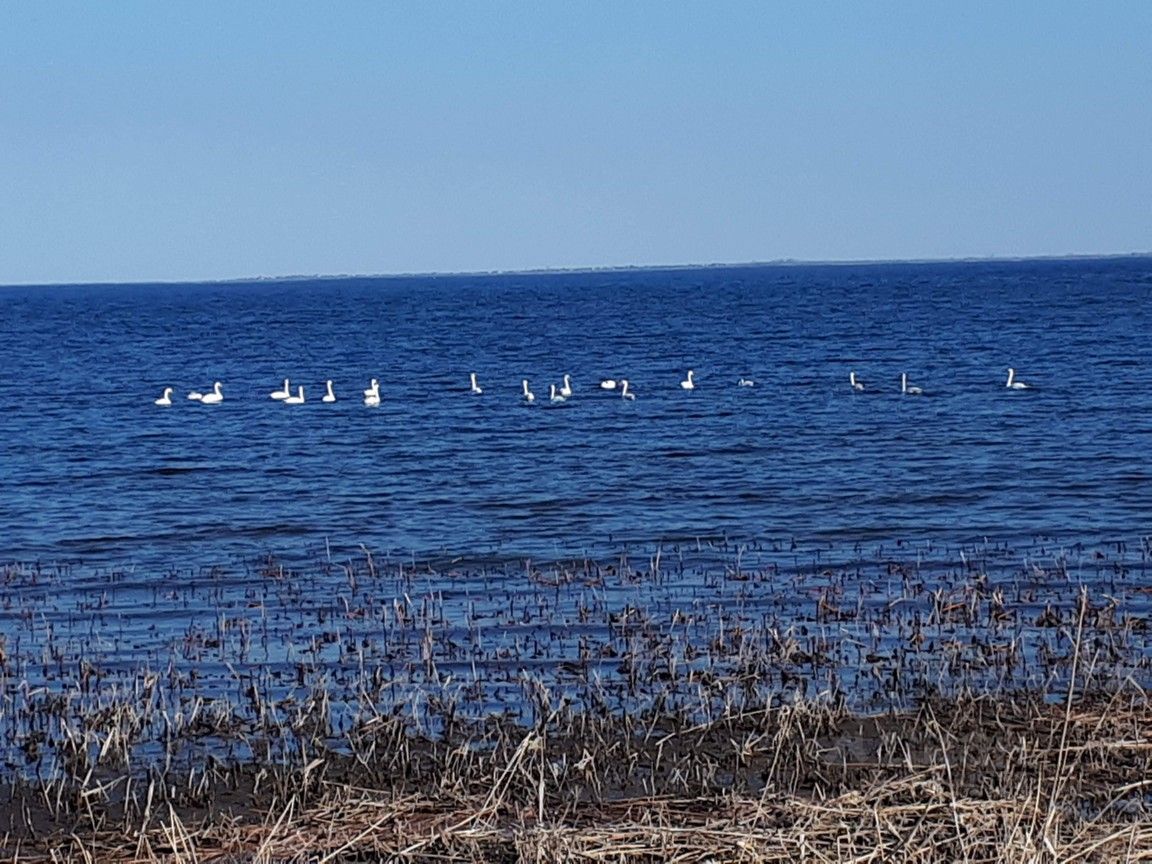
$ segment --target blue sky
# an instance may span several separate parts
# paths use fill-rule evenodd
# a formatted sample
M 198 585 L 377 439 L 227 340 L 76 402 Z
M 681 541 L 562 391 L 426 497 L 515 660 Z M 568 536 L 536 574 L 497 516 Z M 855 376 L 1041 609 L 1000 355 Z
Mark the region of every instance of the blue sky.
M 1152 250 L 1152 2 L 655 2 L 65 3 L 30 1 L 0 7 L 0 283 L 201 279 L 313 273 L 386 273 L 799 259 L 852 259 L 1117 253 Z

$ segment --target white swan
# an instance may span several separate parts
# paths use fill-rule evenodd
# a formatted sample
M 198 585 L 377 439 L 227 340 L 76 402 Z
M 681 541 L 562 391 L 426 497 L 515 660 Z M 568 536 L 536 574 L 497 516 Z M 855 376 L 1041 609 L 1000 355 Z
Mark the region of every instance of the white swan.
M 200 400 L 203 404 L 220 404 L 223 400 L 222 387 L 221 382 L 216 381 L 213 387 L 213 391 L 202 396 Z
M 289 379 L 285 377 L 282 389 L 274 391 L 270 393 L 270 398 L 274 400 L 283 400 L 288 398 L 291 394 Z
M 923 395 L 923 389 L 914 385 L 908 385 L 906 373 L 901 373 L 901 393 L 905 395 Z
M 327 403 L 334 403 L 336 400 L 333 390 L 333 384 L 332 380 L 327 380 L 326 383 L 327 392 L 322 398 L 322 402 Z
M 741 377 L 738 382 L 738 386 L 745 387 L 751 387 L 755 386 L 754 380 L 747 378 Z
M 617 382 L 613 379 L 605 379 L 600 382 L 600 388 L 606 390 L 615 390 L 617 387 Z
M 364 404 L 370 406 L 379 406 L 381 402 L 379 388 L 379 383 L 377 379 L 372 379 L 370 388 L 364 391 Z
M 690 390 L 695 389 L 694 379 L 694 371 L 690 369 L 687 372 L 687 378 L 680 382 L 681 389 Z
M 566 397 L 560 394 L 557 389 L 555 384 L 550 384 L 550 402 L 566 402 Z
M 1030 389 L 1030 385 L 1022 381 L 1015 380 L 1015 370 L 1009 367 L 1006 385 L 1008 389 L 1020 390 L 1025 389 Z
M 479 395 L 483 393 L 482 388 L 478 385 L 476 372 L 472 372 L 470 375 L 470 383 L 471 381 L 470 393 Z
M 154 401 L 154 404 L 160 406 L 172 406 L 171 395 L 173 392 L 173 388 L 168 387 L 164 389 L 162 396 Z
M 849 375 L 850 384 L 853 390 L 857 392 L 862 392 L 865 388 L 864 384 L 856 379 L 856 374 L 853 370 Z
M 204 394 L 198 391 L 192 391 L 187 394 L 187 399 L 193 401 L 202 401 L 204 398 Z
M 297 395 L 293 396 L 290 396 L 284 400 L 284 404 L 294 405 L 305 404 L 305 395 L 303 386 L 299 386 Z
M 563 384 L 559 391 L 562 396 L 567 397 L 572 396 L 572 390 L 570 382 L 570 376 L 567 374 L 563 374 Z
M 524 400 L 529 403 L 534 402 L 535 396 L 529 389 L 529 383 L 527 379 L 522 379 L 523 396 Z
M 625 379 L 621 379 L 621 397 L 625 400 L 635 400 L 635 395 L 629 391 L 629 382 Z

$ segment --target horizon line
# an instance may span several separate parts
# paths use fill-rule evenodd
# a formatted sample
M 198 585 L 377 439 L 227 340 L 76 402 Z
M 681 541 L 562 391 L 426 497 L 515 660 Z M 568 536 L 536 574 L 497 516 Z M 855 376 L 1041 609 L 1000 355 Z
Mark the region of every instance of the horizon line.
M 148 279 L 53 282 L 22 282 L 0 283 L 0 288 L 36 288 L 130 286 L 218 285 L 351 279 L 407 279 L 449 277 L 453 278 L 528 275 L 555 275 L 589 273 L 606 273 L 645 270 L 668 271 L 718 269 L 820 266 L 846 266 L 900 264 L 1018 263 L 1032 261 L 1106 260 L 1152 257 L 1152 250 L 1108 253 L 1066 253 L 1062 254 L 969 256 L 915 258 L 811 259 L 782 258 L 759 261 L 696 263 L 591 265 L 585 266 L 446 271 L 416 271 L 385 273 L 347 273 L 240 276 L 199 279 Z

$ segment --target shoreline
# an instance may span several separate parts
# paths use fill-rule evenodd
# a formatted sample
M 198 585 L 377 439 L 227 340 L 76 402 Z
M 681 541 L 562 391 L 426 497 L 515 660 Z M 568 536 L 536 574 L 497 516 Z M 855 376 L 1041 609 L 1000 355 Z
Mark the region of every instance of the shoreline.
M 1138 687 L 1081 695 L 1057 705 L 1040 693 L 925 700 L 916 710 L 864 717 L 829 703 L 803 701 L 730 714 L 706 724 L 686 725 L 680 717 L 657 714 L 613 719 L 558 710 L 530 729 L 496 722 L 436 738 L 414 737 L 402 717 L 382 717 L 358 731 L 352 756 L 312 747 L 290 765 L 214 763 L 192 776 L 149 775 L 132 787 L 119 782 L 10 785 L 1 792 L 0 860 L 31 862 L 58 860 L 180 862 L 346 862 L 372 860 L 437 861 L 735 860 L 788 861 L 817 857 L 840 861 L 872 856 L 923 861 L 1115 860 L 1152 852 L 1152 824 L 1146 778 L 1152 770 L 1152 707 Z
M 444 271 L 422 271 L 356 274 L 297 274 L 181 279 L 132 279 L 125 281 L 20 282 L 0 283 L 0 288 L 44 288 L 140 286 L 218 286 L 273 285 L 278 283 L 323 282 L 346 280 L 366 280 L 375 281 L 486 278 L 502 277 L 628 274 L 638 272 L 684 272 L 734 269 L 875 266 L 1040 263 L 1138 260 L 1152 257 L 1152 251 L 1145 251 L 986 256 L 979 255 L 932 258 L 823 259 L 778 258 L 764 261 L 652 264 L 627 264 L 561 267 Z
M 9 566 L 0 571 L 6 602 L 0 652 L 0 861 L 84 860 L 241 862 L 635 860 L 783 860 L 898 856 L 906 846 L 924 861 L 1109 860 L 1152 849 L 1152 705 L 1149 700 L 1152 617 L 1146 547 L 1117 546 L 1022 554 L 993 545 L 954 560 L 903 549 L 782 564 L 735 547 L 704 559 L 672 554 L 474 569 L 464 561 L 401 562 L 360 555 L 292 564 L 270 556 L 238 570 L 165 575 Z

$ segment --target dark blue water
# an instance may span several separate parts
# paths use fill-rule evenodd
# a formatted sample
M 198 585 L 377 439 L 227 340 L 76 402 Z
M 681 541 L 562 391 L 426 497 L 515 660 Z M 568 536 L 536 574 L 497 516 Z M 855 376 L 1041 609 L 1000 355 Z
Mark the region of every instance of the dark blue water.
M 550 274 L 278 281 L 241 284 L 74 286 L 0 289 L 0 520 L 4 558 L 173 565 L 319 546 L 484 555 L 558 557 L 612 546 L 705 537 L 806 537 L 835 541 L 1133 537 L 1152 530 L 1152 258 L 1103 260 L 755 267 Z M 267 398 L 286 375 L 307 388 L 307 404 L 289 407 Z M 601 377 L 628 378 L 638 399 L 629 404 L 596 386 Z M 548 385 L 570 372 L 576 393 L 562 406 L 547 404 Z M 205 407 L 182 398 L 189 389 L 205 390 L 222 380 L 225 403 Z M 359 396 L 373 376 L 381 381 L 383 405 L 367 409 Z M 924 398 L 899 396 L 900 372 L 928 391 Z M 1034 389 L 1014 392 L 1004 386 L 1009 365 Z M 527 407 L 519 398 L 521 377 L 529 378 L 539 400 Z M 152 405 L 166 385 L 177 389 L 171 409 Z M 856 395 L 847 384 L 853 369 L 873 392 Z M 337 404 L 319 402 L 327 377 L 335 381 Z M 697 373 L 694 393 L 677 386 L 689 367 Z M 468 393 L 468 372 L 478 372 L 484 395 Z
M 36 776 L 67 754 L 77 728 L 94 758 L 109 734 L 108 717 L 134 717 L 129 746 L 147 759 L 166 759 L 174 735 L 246 759 L 246 741 L 295 742 L 262 724 L 323 692 L 338 733 L 393 710 L 436 728 L 438 704 L 459 704 L 467 717 L 509 713 L 529 723 L 539 687 L 584 706 L 682 708 L 693 716 L 803 693 L 840 694 L 867 711 L 903 704 L 922 688 L 991 689 L 1030 686 L 1067 693 L 1067 634 L 1087 608 L 1090 644 L 1117 646 L 1116 661 L 1095 675 L 1149 686 L 1152 546 L 1152 258 L 1148 259 L 760 267 L 521 275 L 283 281 L 221 285 L 0 288 L 0 762 Z M 235 720 L 246 735 L 202 734 L 192 717 L 201 710 Z M 268 399 L 286 376 L 305 386 L 309 401 L 294 407 Z M 637 397 L 629 403 L 597 386 L 602 377 L 629 378 Z M 182 396 L 223 381 L 222 405 L 194 404 Z M 546 393 L 569 372 L 574 396 L 553 406 Z M 369 379 L 381 380 L 382 406 L 361 404 Z M 927 394 L 900 396 L 901 371 Z M 171 408 L 152 404 L 166 385 L 177 391 Z M 519 398 L 524 376 L 539 396 L 531 407 Z M 1032 389 L 1005 388 L 1009 365 Z M 688 368 L 696 370 L 697 390 L 679 388 Z M 318 401 L 330 377 L 340 401 Z M 869 388 L 861 394 L 847 385 L 853 369 Z M 700 690 L 703 673 L 728 683 Z M 474 370 L 485 393 L 468 392 Z

